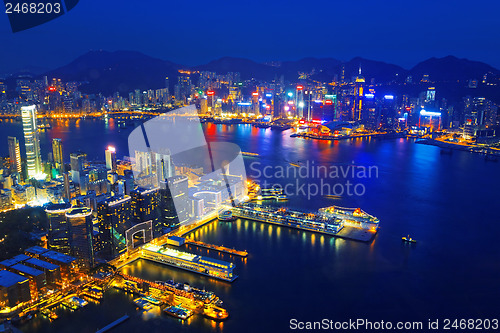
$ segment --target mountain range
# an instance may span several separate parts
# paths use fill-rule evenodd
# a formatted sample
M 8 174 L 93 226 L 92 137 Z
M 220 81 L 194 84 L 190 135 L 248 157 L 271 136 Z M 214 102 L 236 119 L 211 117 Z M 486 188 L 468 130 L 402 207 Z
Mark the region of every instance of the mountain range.
M 163 88 L 165 84 L 165 77 L 169 77 L 171 87 L 175 84 L 180 69 L 199 71 L 210 71 L 222 74 L 229 72 L 240 72 L 242 79 L 270 80 L 282 77 L 292 82 L 297 82 L 300 73 L 307 73 L 310 78 L 324 82 L 331 82 L 335 76 L 340 79 L 343 71 L 346 81 L 359 74 L 360 67 L 363 75 L 369 83 L 373 78 L 376 83 L 387 84 L 394 82 L 404 82 L 408 76 L 412 76 L 414 82 L 420 81 L 424 74 L 428 74 L 432 82 L 454 82 L 461 81 L 465 82 L 471 79 L 482 79 L 483 75 L 487 73 L 494 76 L 500 76 L 500 71 L 485 63 L 449 56 L 441 58 L 431 58 L 421 62 L 410 69 L 405 69 L 397 65 L 356 57 L 348 61 L 342 61 L 331 58 L 306 58 L 295 61 L 288 61 L 268 63 L 260 63 L 244 58 L 224 57 L 202 65 L 194 66 L 186 66 L 169 61 L 152 57 L 139 52 L 131 51 L 90 51 L 64 66 L 46 72 L 42 75 L 60 78 L 65 81 L 83 81 L 88 82 L 80 88 L 85 93 L 95 93 L 100 92 L 108 96 L 117 91 L 123 94 L 138 89 L 142 90 Z

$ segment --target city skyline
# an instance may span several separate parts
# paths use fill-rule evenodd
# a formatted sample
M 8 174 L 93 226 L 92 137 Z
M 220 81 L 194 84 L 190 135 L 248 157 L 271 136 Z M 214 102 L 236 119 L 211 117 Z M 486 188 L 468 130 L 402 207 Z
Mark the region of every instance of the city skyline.
M 228 2 L 137 2 L 82 0 L 29 0 L 19 3 L 5 2 L 5 15 L 0 15 L 0 45 L 4 46 L 0 66 L 0 327 L 7 332 L 190 332 L 195 333 L 274 332 L 301 330 L 435 332 L 452 329 L 458 332 L 499 330 L 498 308 L 500 271 L 498 246 L 498 163 L 500 159 L 500 75 L 499 2 L 454 0 L 407 2 L 398 0 L 353 2 L 345 0 Z
M 10 33 L 7 16 L 3 15 L 0 22 L 3 33 L 0 37 L 1 44 L 16 46 L 20 52 L 5 55 L 4 61 L 10 65 L 2 66 L 2 71 L 31 66 L 54 68 L 89 50 L 107 49 L 112 50 L 131 49 L 148 53 L 155 57 L 189 65 L 204 63 L 224 56 L 247 57 L 258 62 L 299 59 L 307 56 L 330 57 L 346 60 L 356 56 L 391 62 L 406 67 L 433 56 L 441 57 L 453 54 L 461 58 L 468 58 L 486 62 L 498 68 L 500 64 L 494 55 L 500 48 L 500 44 L 493 34 L 500 24 L 494 15 L 500 5 L 493 1 L 481 1 L 471 8 L 466 1 L 421 2 L 417 5 L 392 0 L 384 3 L 364 3 L 323 1 L 308 3 L 295 0 L 286 4 L 277 2 L 248 6 L 238 5 L 233 12 L 219 3 L 195 2 L 193 8 L 181 3 L 169 4 L 155 4 L 132 9 L 131 4 L 116 1 L 101 3 L 88 1 L 79 3 L 73 10 L 54 21 L 17 34 Z M 151 43 L 153 36 L 164 36 L 166 43 Z M 38 49 L 39 60 L 26 50 L 27 46 Z M 304 14 L 296 22 L 292 18 L 299 7 Z M 189 29 L 175 29 L 189 22 Z M 64 49 L 58 44 L 61 39 L 66 41 Z M 127 20 L 135 23 L 130 25 L 122 25 Z M 46 39 L 37 38 L 41 35 L 52 36 Z M 261 26 L 260 21 L 269 23 Z M 194 35 L 197 43 L 192 42 Z M 136 46 L 130 47 L 131 42 Z

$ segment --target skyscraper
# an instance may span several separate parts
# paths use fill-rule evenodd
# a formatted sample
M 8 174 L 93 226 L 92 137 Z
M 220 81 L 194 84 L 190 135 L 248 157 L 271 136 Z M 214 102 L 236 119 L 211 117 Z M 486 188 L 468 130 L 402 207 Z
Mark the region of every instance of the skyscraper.
M 48 224 L 48 248 L 68 255 L 71 253 L 70 244 L 70 233 L 69 226 L 67 222 L 66 214 L 71 208 L 71 204 L 67 203 L 63 203 L 61 204 L 51 204 L 46 207 L 45 210 L 47 216 Z
M 59 175 L 62 175 L 64 172 L 64 166 L 63 153 L 62 140 L 55 137 L 52 141 L 53 158 L 54 162 L 54 166 L 58 172 Z
M 16 137 L 10 137 L 9 135 L 8 140 L 8 145 L 10 161 L 11 168 L 21 176 L 22 174 L 21 158 L 20 153 L 20 149 L 19 142 Z
M 83 266 L 93 266 L 94 261 L 93 242 L 92 210 L 86 207 L 81 208 L 73 208 L 65 212 L 65 214 L 70 233 L 69 238 L 69 242 L 72 255 L 78 258 Z
M 114 172 L 116 171 L 117 162 L 116 161 L 116 151 L 115 147 L 111 146 L 107 146 L 109 147 L 105 150 L 106 168 Z
M 85 153 L 81 152 L 70 153 L 71 170 L 71 174 L 73 182 L 80 185 L 83 175 L 84 163 L 85 165 L 87 155 Z
M 37 129 L 37 113 L 35 105 L 21 107 L 21 111 L 25 141 L 27 160 L 28 178 L 39 178 L 43 177 L 40 150 L 39 139 Z

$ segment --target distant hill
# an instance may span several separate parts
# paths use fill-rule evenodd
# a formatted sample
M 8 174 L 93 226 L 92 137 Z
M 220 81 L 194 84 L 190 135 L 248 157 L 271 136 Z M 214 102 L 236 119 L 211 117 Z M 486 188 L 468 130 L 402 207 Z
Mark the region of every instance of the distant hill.
M 499 75 L 500 71 L 487 64 L 481 62 L 462 59 L 452 56 L 449 56 L 441 58 L 431 58 L 420 63 L 413 67 L 408 73 L 413 76 L 414 80 L 420 80 L 424 74 L 429 74 L 431 81 L 465 81 L 471 79 L 482 79 L 483 75 L 487 73 L 491 73 L 495 75 Z
M 127 51 L 118 51 L 114 52 L 100 51 L 91 51 L 79 57 L 67 65 L 45 73 L 49 78 L 54 77 L 60 78 L 66 81 L 86 81 L 89 83 L 81 87 L 82 92 L 89 93 L 96 93 L 101 92 L 107 96 L 117 91 L 121 93 L 126 93 L 138 88 L 139 90 L 164 88 L 165 84 L 165 77 L 176 77 L 180 66 L 171 62 L 147 56 L 139 52 Z
M 294 61 L 288 61 L 268 63 L 259 63 L 245 58 L 225 57 L 200 65 L 192 67 L 184 66 L 169 61 L 151 57 L 138 52 L 128 51 L 109 52 L 105 51 L 91 51 L 79 57 L 67 65 L 45 73 L 49 78 L 56 77 L 68 81 L 84 81 L 89 82 L 80 88 L 83 93 L 94 93 L 101 92 L 107 96 L 117 91 L 124 94 L 137 89 L 145 90 L 163 88 L 165 76 L 169 76 L 171 88 L 177 82 L 178 70 L 182 68 L 203 71 L 211 71 L 221 74 L 229 72 L 240 72 L 242 79 L 273 80 L 283 76 L 287 81 L 296 82 L 299 77 L 299 73 L 308 73 L 312 79 L 324 82 L 331 82 L 337 74 L 339 79 L 343 68 L 345 72 L 345 81 L 357 76 L 360 66 L 367 83 L 373 79 L 378 83 L 403 82 L 408 75 L 412 75 L 414 82 L 418 82 L 424 74 L 429 74 L 431 81 L 439 82 L 464 81 L 475 78 L 480 80 L 484 74 L 491 73 L 495 76 L 500 75 L 500 71 L 484 63 L 462 59 L 451 56 L 440 58 L 432 58 L 424 61 L 409 70 L 393 64 L 357 57 L 345 62 L 331 58 L 306 58 Z
M 216 72 L 220 74 L 225 74 L 229 72 L 240 72 L 242 79 L 249 79 L 254 78 L 264 80 L 272 80 L 279 72 L 278 68 L 265 64 L 261 64 L 245 58 L 224 57 L 213 61 L 206 64 L 193 67 L 192 69 L 202 71 L 209 71 Z

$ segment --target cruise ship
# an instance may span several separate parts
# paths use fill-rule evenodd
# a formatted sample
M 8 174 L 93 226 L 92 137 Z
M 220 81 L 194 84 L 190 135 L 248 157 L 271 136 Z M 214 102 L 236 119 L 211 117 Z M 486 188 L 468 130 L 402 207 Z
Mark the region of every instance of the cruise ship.
M 331 207 L 322 208 L 318 211 L 326 217 L 337 218 L 343 220 L 345 226 L 360 228 L 370 230 L 377 231 L 379 227 L 379 219 L 365 212 L 359 208 L 348 208 L 336 206 L 329 206 Z
M 147 244 L 141 248 L 141 258 L 168 265 L 218 279 L 230 282 L 234 281 L 238 277 L 233 272 L 235 264 L 216 259 L 176 250 L 168 247 L 159 246 L 151 244 Z

